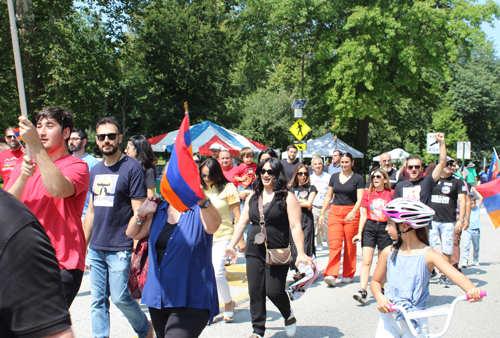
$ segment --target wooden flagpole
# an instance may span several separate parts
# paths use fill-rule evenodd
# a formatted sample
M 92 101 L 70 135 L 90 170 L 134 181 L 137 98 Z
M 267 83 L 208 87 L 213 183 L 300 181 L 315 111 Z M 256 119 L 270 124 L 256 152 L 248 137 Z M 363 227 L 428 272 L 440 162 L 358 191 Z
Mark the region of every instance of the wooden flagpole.
M 23 76 L 21 58 L 16 20 L 14 7 L 13 0 L 7 0 L 9 17 L 13 49 L 15 65 L 19 96 L 20 105 L 21 113 L 24 117 L 28 118 L 25 91 Z M 26 145 L 27 154 L 30 158 L 31 154 L 28 146 Z

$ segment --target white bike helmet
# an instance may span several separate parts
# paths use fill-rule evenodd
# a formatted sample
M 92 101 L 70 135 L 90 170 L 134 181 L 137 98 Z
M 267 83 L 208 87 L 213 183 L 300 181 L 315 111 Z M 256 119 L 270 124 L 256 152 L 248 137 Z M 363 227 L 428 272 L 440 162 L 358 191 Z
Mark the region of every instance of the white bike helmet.
M 427 226 L 435 214 L 434 210 L 423 203 L 409 198 L 396 198 L 388 203 L 383 209 L 383 213 L 392 220 L 397 223 L 406 223 L 415 229 L 421 228 Z

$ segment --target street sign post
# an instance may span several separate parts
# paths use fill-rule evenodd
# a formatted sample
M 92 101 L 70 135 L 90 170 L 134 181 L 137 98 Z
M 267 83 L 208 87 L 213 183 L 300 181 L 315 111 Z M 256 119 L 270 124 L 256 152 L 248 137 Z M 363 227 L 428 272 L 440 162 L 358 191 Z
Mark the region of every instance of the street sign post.
M 291 127 L 289 130 L 299 141 L 303 139 L 305 136 L 310 130 L 310 128 L 302 119 L 298 119 Z
M 462 160 L 471 158 L 471 142 L 464 142 L 461 141 L 457 142 L 457 157 L 461 158 Z
M 438 140 L 437 142 L 435 138 L 435 137 L 437 133 L 427 133 L 427 153 L 430 154 L 438 154 L 440 153 Z

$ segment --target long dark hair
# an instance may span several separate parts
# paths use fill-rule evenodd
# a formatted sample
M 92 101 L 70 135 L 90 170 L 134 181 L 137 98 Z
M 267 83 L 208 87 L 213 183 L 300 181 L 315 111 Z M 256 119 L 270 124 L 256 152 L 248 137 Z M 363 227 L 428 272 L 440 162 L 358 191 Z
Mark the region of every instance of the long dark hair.
M 230 182 L 224 175 L 221 167 L 218 161 L 210 157 L 206 158 L 208 159 L 203 160 L 199 166 L 200 176 L 202 185 L 204 189 L 209 189 L 205 181 L 201 176 L 201 170 L 205 165 L 208 169 L 209 173 L 208 177 L 217 187 L 217 191 L 220 193 L 225 189 L 226 185 L 230 183 Z
M 262 155 L 267 154 L 274 158 L 278 158 L 278 156 L 275 151 L 271 148 L 268 148 L 261 151 L 258 156 L 257 163 L 260 163 Z
M 147 139 L 144 135 L 134 135 L 128 140 L 133 144 L 137 154 L 137 160 L 142 166 L 146 170 L 152 168 L 156 171 L 155 164 L 157 160 L 152 148 Z
M 369 199 L 372 192 L 375 188 L 373 182 L 373 175 L 376 173 L 380 173 L 386 181 L 384 185 L 384 190 L 391 190 L 391 186 L 390 179 L 386 171 L 380 168 L 376 168 L 371 174 L 370 172 L 370 179 L 369 177 L 370 182 L 368 190 L 368 199 Z
M 264 186 L 261 177 L 261 171 L 264 165 L 268 162 L 274 172 L 273 183 L 273 190 L 280 209 L 286 208 L 286 200 L 288 193 L 288 187 L 287 189 L 288 182 L 284 171 L 283 166 L 280 161 L 276 158 L 271 157 L 266 159 L 259 163 L 257 168 L 256 177 L 254 184 L 254 194 L 252 195 L 252 199 L 256 199 L 263 194 Z

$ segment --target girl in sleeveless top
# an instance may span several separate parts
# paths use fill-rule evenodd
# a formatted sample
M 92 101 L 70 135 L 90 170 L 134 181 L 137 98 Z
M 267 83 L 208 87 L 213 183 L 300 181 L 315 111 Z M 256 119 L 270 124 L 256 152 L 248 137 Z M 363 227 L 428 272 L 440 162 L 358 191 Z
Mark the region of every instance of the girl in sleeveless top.
M 475 287 L 469 279 L 459 272 L 439 253 L 429 247 L 428 233 L 426 227 L 432 219 L 435 211 L 421 202 L 406 198 L 397 198 L 386 205 L 383 210 L 388 219 L 387 231 L 392 239 L 398 241 L 394 245 L 386 248 L 381 254 L 370 285 L 372 293 L 376 298 L 381 316 L 376 332 L 376 337 L 414 337 L 400 312 L 391 313 L 390 304 L 394 304 L 404 307 L 409 312 L 424 310 L 429 296 L 429 284 L 431 272 L 435 266 L 468 294 L 471 302 L 480 300 L 481 290 Z M 428 333 L 426 320 L 420 319 L 412 321 L 415 328 L 419 333 Z M 382 282 L 387 274 L 387 284 L 385 296 L 382 292 Z

